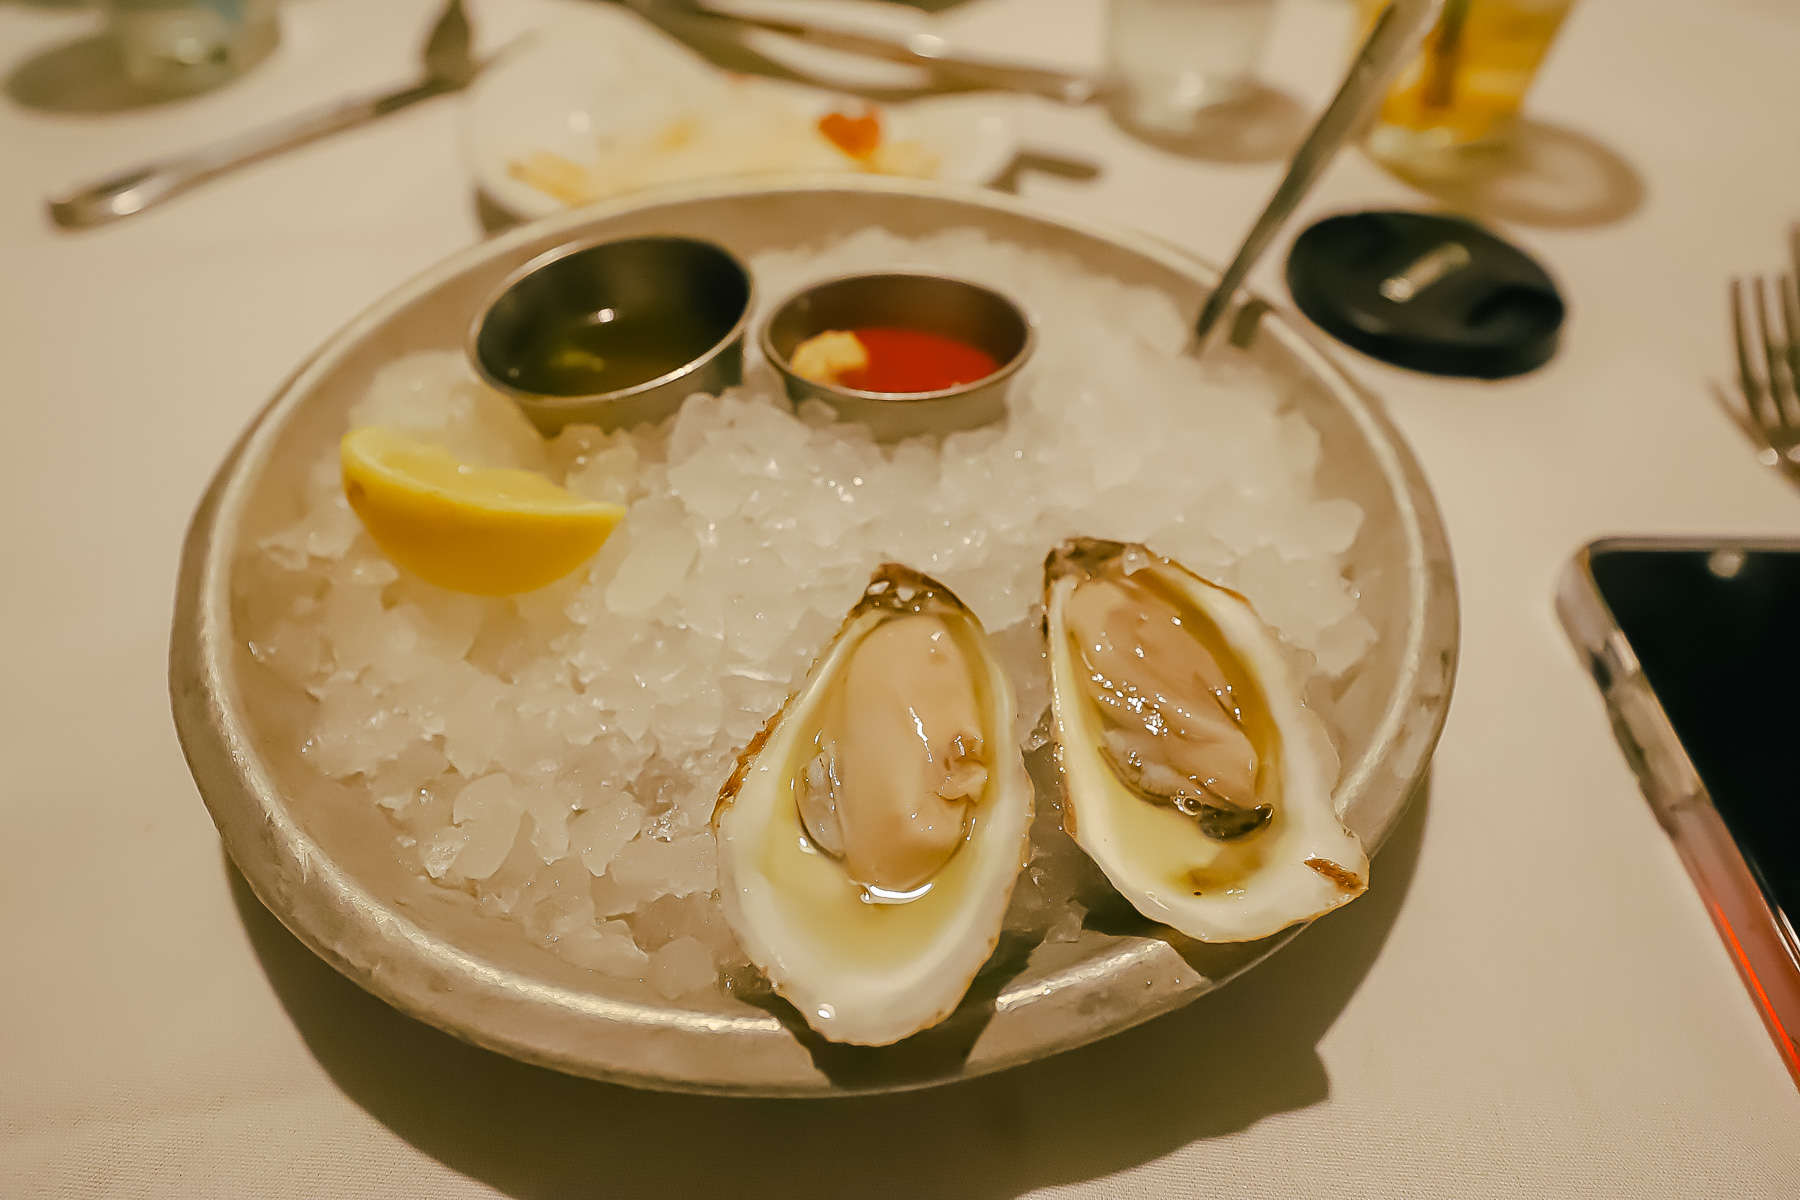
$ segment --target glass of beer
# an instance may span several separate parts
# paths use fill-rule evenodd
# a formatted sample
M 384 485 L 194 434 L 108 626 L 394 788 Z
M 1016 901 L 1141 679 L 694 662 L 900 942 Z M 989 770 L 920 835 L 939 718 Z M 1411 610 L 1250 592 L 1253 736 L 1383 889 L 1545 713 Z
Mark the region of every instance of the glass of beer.
M 1574 0 L 1447 0 L 1439 21 L 1427 37 L 1417 58 L 1400 74 L 1382 104 L 1368 135 L 1369 151 L 1377 158 L 1404 161 L 1504 141 L 1540 66 Z M 1365 32 L 1386 4 L 1386 0 L 1362 0 L 1361 29 Z

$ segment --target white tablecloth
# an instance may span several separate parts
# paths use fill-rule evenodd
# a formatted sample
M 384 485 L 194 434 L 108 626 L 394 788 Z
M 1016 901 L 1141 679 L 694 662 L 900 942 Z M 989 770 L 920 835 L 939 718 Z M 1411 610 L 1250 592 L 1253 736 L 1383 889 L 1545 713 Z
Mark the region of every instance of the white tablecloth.
M 1642 183 L 1635 212 L 1597 227 L 1502 226 L 1553 266 L 1572 304 L 1563 352 L 1539 373 L 1494 386 L 1440 382 L 1344 355 L 1385 398 L 1437 488 L 1459 562 L 1464 624 L 1462 676 L 1429 791 L 1380 858 L 1377 889 L 1217 996 L 1147 1027 L 1062 1057 L 949 1090 L 840 1103 L 746 1103 L 645 1094 L 564 1078 L 474 1050 L 398 1016 L 314 960 L 235 884 L 176 747 L 164 691 L 165 649 L 179 537 L 205 480 L 242 424 L 300 358 L 366 303 L 482 233 L 456 149 L 454 103 L 437 102 L 272 162 L 143 217 L 76 237 L 49 228 L 40 198 L 54 187 L 404 74 L 435 0 L 291 2 L 278 55 L 232 88 L 178 105 L 114 114 L 54 113 L 13 85 L 0 119 L 0 345 L 5 352 L 0 508 L 6 514 L 0 810 L 0 1192 L 10 1196 L 638 1195 L 897 1196 L 1792 1196 L 1800 1193 L 1800 1103 L 1674 854 L 1642 801 L 1550 608 L 1555 574 L 1578 544 L 1607 532 L 1795 532 L 1800 494 L 1757 465 L 1702 388 L 1727 365 L 1722 284 L 1729 274 L 1776 268 L 1787 223 L 1800 215 L 1800 9 L 1789 0 L 1583 0 L 1532 99 L 1535 111 L 1610 148 Z M 1278 163 L 1197 163 L 1129 141 L 1099 114 L 1007 99 L 1035 142 L 1080 151 L 1106 166 L 1091 184 L 1029 176 L 1024 192 L 1072 212 L 1147 228 L 1216 258 L 1227 254 L 1273 184 Z M 1096 53 L 1097 9 L 1076 0 L 974 0 L 943 19 L 972 37 L 1079 61 Z M 1300 0 L 1285 7 L 1267 75 L 1311 107 L 1321 100 L 1343 51 L 1344 5 Z M 15 3 L 0 10 L 0 50 L 9 69 L 83 33 L 89 15 Z M 1309 211 L 1429 202 L 1352 152 L 1331 169 Z M 484 34 L 501 35 L 555 15 L 554 3 L 473 5 Z M 1258 285 L 1280 296 L 1279 251 L 1258 272 Z

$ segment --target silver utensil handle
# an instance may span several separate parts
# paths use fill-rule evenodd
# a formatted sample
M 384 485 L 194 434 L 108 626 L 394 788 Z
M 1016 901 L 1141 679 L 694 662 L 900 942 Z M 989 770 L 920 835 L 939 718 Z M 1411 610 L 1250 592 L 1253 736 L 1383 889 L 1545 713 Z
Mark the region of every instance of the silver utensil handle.
M 1099 94 L 1103 86 L 1093 77 L 1069 71 L 961 53 L 939 35 L 924 31 L 896 37 L 812 24 L 796 20 L 743 13 L 702 4 L 674 5 L 670 11 L 676 16 L 694 18 L 771 32 L 829 49 L 927 69 L 962 86 L 1034 94 L 1072 105 L 1086 104 Z M 632 6 L 643 12 L 647 0 L 631 0 Z
M 952 51 L 943 39 L 933 34 L 920 34 L 907 39 L 906 45 L 920 64 L 967 85 L 1037 95 L 1071 105 L 1085 104 L 1096 98 L 1102 87 L 1096 78 L 1061 70 L 966 56 Z
M 1190 345 L 1192 354 L 1203 351 L 1244 279 L 1347 138 L 1351 130 L 1396 73 L 1405 54 L 1414 48 L 1427 15 L 1434 9 L 1434 0 L 1396 0 L 1378 17 L 1332 101 L 1322 113 L 1296 153 L 1287 172 L 1201 310 Z
M 108 223 L 141 212 L 231 170 L 374 119 L 446 90 L 441 83 L 425 82 L 377 95 L 353 99 L 246 133 L 204 149 L 149 162 L 48 201 L 49 212 L 55 224 L 72 230 Z

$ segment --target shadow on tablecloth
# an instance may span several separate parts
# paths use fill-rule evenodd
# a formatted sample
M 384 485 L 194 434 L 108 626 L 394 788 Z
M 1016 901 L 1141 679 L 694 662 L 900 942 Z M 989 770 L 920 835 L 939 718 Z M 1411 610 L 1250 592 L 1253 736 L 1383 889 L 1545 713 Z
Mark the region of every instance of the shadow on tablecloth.
M 1385 164 L 1392 173 L 1451 211 L 1537 228 L 1582 229 L 1613 225 L 1637 213 L 1646 196 L 1646 183 L 1635 167 L 1618 152 L 1588 133 L 1562 125 L 1525 117 L 1506 142 L 1496 147 L 1468 150 L 1435 163 L 1426 160 L 1411 168 Z
M 1195 116 L 1193 129 L 1179 136 L 1156 130 L 1136 122 L 1123 95 L 1115 93 L 1105 105 L 1114 124 L 1123 133 L 1174 156 L 1207 163 L 1238 164 L 1276 162 L 1293 155 L 1310 126 L 1313 115 L 1291 94 L 1259 81 L 1240 98 L 1211 105 Z
M 1375 861 L 1374 886 L 1365 898 L 1324 919 L 1247 975 L 1187 1008 L 1097 1044 L 989 1077 L 921 1092 L 840 1100 L 747 1101 L 650 1093 L 564 1076 L 467 1045 L 402 1015 L 343 978 L 290 936 L 227 864 L 236 906 L 268 978 L 312 1053 L 347 1096 L 406 1141 L 452 1168 L 521 1200 L 579 1195 L 822 1198 L 957 1197 L 1003 1200 L 1037 1188 L 1097 1178 L 1328 1098 L 1330 1083 L 1315 1049 L 1376 959 L 1411 884 L 1426 822 L 1427 796 L 1423 789 Z

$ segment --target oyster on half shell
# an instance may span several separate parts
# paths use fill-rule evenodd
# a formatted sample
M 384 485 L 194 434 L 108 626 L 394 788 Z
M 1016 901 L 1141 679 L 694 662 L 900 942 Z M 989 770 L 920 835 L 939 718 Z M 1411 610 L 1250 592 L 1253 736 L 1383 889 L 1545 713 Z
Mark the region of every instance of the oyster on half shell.
M 1015 696 L 978 619 L 943 584 L 902 565 L 883 565 L 795 693 L 748 746 L 723 789 L 713 817 L 725 915 L 750 959 L 817 1032 L 834 1041 L 883 1046 L 936 1023 L 952 1012 L 994 947 L 1015 880 L 1027 856 L 1033 794 L 1014 735 Z
M 1359 841 L 1341 822 L 1331 795 L 1339 764 L 1323 725 L 1303 701 L 1276 637 L 1242 597 L 1137 544 L 1073 538 L 1047 556 L 1045 567 L 1045 626 L 1058 754 L 1065 786 L 1063 826 L 1139 912 L 1192 937 L 1209 942 L 1251 941 L 1336 908 L 1366 889 L 1369 862 Z

